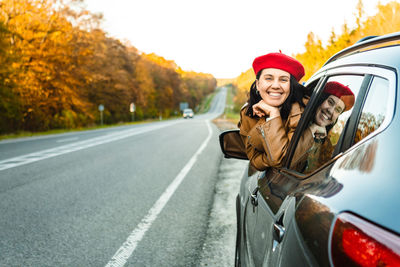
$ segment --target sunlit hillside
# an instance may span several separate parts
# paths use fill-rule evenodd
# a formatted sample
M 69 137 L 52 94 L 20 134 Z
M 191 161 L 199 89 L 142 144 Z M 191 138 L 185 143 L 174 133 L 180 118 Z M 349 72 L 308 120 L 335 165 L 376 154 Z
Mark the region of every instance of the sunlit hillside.
M 234 78 L 228 79 L 224 79 L 218 78 L 217 81 L 217 85 L 218 87 L 231 84 L 236 80 Z

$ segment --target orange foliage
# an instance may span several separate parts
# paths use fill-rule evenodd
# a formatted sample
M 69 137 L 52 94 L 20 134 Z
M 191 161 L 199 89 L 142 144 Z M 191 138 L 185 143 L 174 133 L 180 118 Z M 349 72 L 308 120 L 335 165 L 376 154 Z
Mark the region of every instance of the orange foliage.
M 137 119 L 170 115 L 179 111 L 179 102 L 189 102 L 194 109 L 205 96 L 215 88 L 216 80 L 210 75 L 183 71 L 173 61 L 165 59 L 154 54 L 141 54 L 132 46 L 108 37 L 99 27 L 101 16 L 93 14 L 82 8 L 82 1 L 70 0 L 1 0 L 0 5 L 0 110 L 0 133 L 11 132 L 18 130 L 29 130 L 33 131 L 57 128 L 72 128 L 95 123 L 100 118 L 97 108 L 100 103 L 105 106 L 104 119 L 106 123 L 111 123 L 130 120 L 129 103 L 134 102 L 137 108 Z

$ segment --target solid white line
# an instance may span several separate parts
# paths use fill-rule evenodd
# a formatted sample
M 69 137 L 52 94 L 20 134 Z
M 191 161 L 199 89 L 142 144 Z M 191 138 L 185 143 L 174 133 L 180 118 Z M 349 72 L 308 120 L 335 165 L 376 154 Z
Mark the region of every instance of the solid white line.
M 158 215 L 162 210 L 180 184 L 186 176 L 196 161 L 198 157 L 205 148 L 211 138 L 212 134 L 212 130 L 209 122 L 207 119 L 206 123 L 208 128 L 208 135 L 207 137 L 200 147 L 185 166 L 183 168 L 173 181 L 163 193 L 146 215 L 132 232 L 127 239 L 117 251 L 112 258 L 105 267 L 116 267 L 123 266 L 127 261 L 134 251 L 138 244 L 152 224 L 156 219 Z

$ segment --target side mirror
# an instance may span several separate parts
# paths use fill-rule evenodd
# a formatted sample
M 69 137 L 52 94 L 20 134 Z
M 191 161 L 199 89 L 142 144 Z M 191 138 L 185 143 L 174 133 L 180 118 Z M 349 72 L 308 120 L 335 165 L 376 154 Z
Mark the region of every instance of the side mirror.
M 239 130 L 229 130 L 224 132 L 219 135 L 219 138 L 221 149 L 226 159 L 227 158 L 232 158 L 239 159 L 248 160 L 247 154 L 246 154 L 245 150 L 245 146 L 241 137 L 239 133 Z

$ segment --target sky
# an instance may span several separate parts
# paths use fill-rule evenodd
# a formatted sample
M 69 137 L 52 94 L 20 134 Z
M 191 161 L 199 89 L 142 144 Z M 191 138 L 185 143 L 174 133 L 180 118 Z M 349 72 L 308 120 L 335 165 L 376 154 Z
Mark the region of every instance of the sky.
M 304 46 L 308 33 L 312 31 L 325 45 L 333 29 L 336 34 L 340 34 L 342 25 L 346 23 L 353 28 L 355 24 L 356 7 L 358 0 L 204 0 L 85 0 L 87 9 L 96 13 L 101 12 L 104 16 L 101 28 L 111 37 L 128 42 L 142 52 L 147 53 L 154 53 L 174 62 L 184 70 L 209 73 L 218 78 L 235 78 L 250 68 L 255 57 L 272 52 L 281 52 L 288 55 L 305 52 Z M 378 0 L 363 0 L 365 16 L 376 15 Z M 379 0 L 384 5 L 391 0 Z

